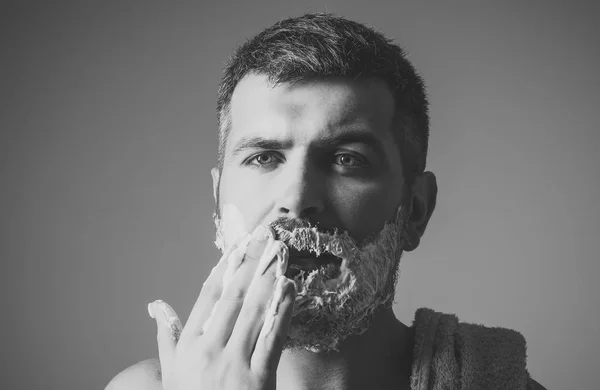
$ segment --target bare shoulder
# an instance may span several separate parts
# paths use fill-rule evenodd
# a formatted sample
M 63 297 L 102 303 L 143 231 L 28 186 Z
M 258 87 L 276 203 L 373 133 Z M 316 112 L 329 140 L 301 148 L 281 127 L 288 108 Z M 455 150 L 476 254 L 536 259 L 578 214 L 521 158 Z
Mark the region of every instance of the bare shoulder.
M 123 370 L 112 379 L 105 388 L 105 390 L 162 390 L 162 385 L 160 377 L 160 365 L 158 359 L 154 358 L 141 361 Z

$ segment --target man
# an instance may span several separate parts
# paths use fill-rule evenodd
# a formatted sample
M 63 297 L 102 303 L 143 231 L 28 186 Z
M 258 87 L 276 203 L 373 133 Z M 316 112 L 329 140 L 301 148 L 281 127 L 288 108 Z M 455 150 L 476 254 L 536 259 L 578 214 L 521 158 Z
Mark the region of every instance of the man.
M 278 22 L 240 47 L 227 65 L 219 90 L 218 107 L 219 133 L 219 162 L 212 172 L 216 206 L 217 244 L 224 254 L 209 276 L 184 328 L 172 308 L 161 300 L 149 304 L 149 314 L 157 320 L 159 359 L 137 363 L 114 378 L 106 389 L 342 389 L 543 388 L 528 377 L 524 362 L 524 339 L 508 329 L 500 337 L 485 327 L 458 323 L 455 317 L 420 309 L 412 328 L 395 319 L 392 306 L 401 252 L 416 249 L 436 205 L 436 177 L 425 169 L 429 132 L 428 104 L 423 82 L 400 48 L 378 33 L 358 23 L 330 15 L 313 14 Z M 467 362 L 444 357 L 447 346 L 458 349 L 449 355 L 471 356 Z

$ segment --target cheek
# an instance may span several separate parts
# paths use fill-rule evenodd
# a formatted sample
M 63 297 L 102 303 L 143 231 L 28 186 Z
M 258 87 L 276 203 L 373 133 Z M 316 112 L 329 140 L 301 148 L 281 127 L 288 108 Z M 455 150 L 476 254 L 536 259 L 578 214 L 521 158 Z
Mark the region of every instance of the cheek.
M 219 200 L 222 214 L 225 207 L 233 207 L 243 218 L 245 231 L 252 231 L 261 221 L 261 217 L 267 209 L 267 198 L 264 192 L 264 187 L 257 181 L 255 176 L 246 174 L 233 170 L 224 171 L 221 177 L 219 193 Z
M 386 221 L 390 221 L 395 217 L 397 209 L 400 203 L 400 196 L 395 193 L 398 192 L 391 188 L 389 184 L 379 183 L 370 183 L 350 186 L 338 187 L 334 190 L 334 194 L 336 213 L 342 224 L 352 237 L 359 241 L 364 239 L 375 233 L 380 232 Z

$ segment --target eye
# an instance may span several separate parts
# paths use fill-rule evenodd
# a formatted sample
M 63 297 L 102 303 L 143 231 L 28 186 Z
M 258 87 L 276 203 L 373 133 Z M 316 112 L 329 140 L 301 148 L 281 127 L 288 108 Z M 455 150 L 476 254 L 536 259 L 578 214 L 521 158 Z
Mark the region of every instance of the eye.
M 281 160 L 276 153 L 272 152 L 263 152 L 250 157 L 245 163 L 245 165 L 256 166 L 256 167 L 267 166 L 277 163 Z
M 344 167 L 352 167 L 350 168 L 358 167 L 362 167 L 368 165 L 365 160 L 357 156 L 348 153 L 339 154 L 335 155 L 335 163 Z

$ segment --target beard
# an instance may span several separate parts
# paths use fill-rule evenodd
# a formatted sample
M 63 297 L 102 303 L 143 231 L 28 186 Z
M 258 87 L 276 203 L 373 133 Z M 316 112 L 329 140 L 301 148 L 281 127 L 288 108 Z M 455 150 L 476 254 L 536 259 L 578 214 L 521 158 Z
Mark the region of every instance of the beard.
M 359 243 L 346 232 L 323 232 L 306 220 L 281 218 L 269 224 L 277 234 L 276 238 L 288 246 L 290 253 L 290 260 L 286 276 L 295 283 L 297 293 L 290 327 L 285 345 L 286 349 L 302 348 L 314 352 L 327 352 L 338 351 L 341 343 L 350 336 L 363 334 L 369 327 L 374 314 L 379 310 L 391 307 L 394 299 L 400 260 L 407 239 L 406 234 L 407 215 L 405 209 L 400 205 L 393 221 L 385 223 L 381 231 Z M 234 206 L 225 205 L 222 221 L 215 213 L 216 237 L 215 245 L 223 252 L 244 235 L 243 218 Z M 294 251 L 310 254 L 314 256 L 334 257 L 340 261 L 313 269 L 303 269 L 292 261 Z

